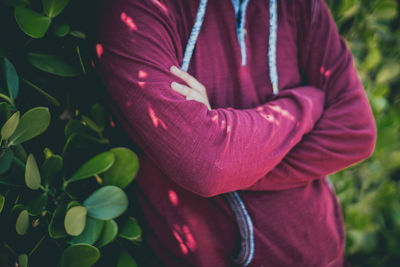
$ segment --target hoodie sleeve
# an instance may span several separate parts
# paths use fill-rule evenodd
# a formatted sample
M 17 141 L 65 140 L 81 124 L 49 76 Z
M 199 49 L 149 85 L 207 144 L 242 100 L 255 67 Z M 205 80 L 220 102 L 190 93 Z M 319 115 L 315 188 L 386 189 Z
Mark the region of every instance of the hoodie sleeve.
M 104 7 L 98 23 L 97 48 L 98 58 L 95 68 L 110 96 L 111 106 L 116 116 L 135 142 L 166 176 L 187 190 L 204 197 L 209 197 L 249 187 L 272 169 L 301 139 L 304 134 L 310 131 L 322 113 L 325 96 L 321 89 L 311 86 L 306 86 L 284 90 L 277 96 L 273 96 L 264 104 L 252 109 L 241 110 L 230 108 L 217 108 L 209 111 L 203 103 L 192 100 L 186 100 L 184 96 L 170 89 L 171 81 L 183 82 L 169 72 L 170 65 L 178 65 L 182 55 L 182 43 L 176 29 L 178 23 L 162 8 L 149 1 L 125 1 L 115 0 Z M 150 178 L 146 182 L 152 183 Z M 279 125 L 273 121 L 279 121 Z
M 297 11 L 303 21 L 299 21 L 297 25 L 302 25 L 305 34 L 301 36 L 300 61 L 302 72 L 308 84 L 322 89 L 326 95 L 326 101 L 323 114 L 312 130 L 307 134 L 303 138 L 274 169 L 247 190 L 283 190 L 303 185 L 310 181 L 321 178 L 368 158 L 373 152 L 376 140 L 376 127 L 370 106 L 363 87 L 355 68 L 352 55 L 344 40 L 339 34 L 334 21 L 326 4 L 323 0 L 309 0 L 307 1 L 298 1 L 300 9 Z

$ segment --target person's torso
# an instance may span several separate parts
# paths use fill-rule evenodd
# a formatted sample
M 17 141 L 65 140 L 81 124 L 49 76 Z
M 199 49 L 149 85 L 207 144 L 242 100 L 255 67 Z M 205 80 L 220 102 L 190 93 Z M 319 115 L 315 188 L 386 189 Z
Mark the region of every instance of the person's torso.
M 202 198 L 176 185 L 155 166 L 151 160 L 144 155 L 140 155 L 140 170 L 137 178 L 138 190 L 137 194 L 148 225 L 145 235 L 159 258 L 168 266 L 232 266 L 229 258 L 237 252 L 240 242 L 240 236 L 234 215 L 222 197 Z M 240 191 L 239 193 L 254 223 L 255 250 L 253 259 L 249 266 L 325 266 L 342 252 L 344 243 L 341 212 L 336 198 L 324 180 L 319 180 L 302 187 L 290 190 L 271 192 L 262 192 Z M 233 108 L 240 109 L 253 108 L 263 103 L 273 92 L 268 72 L 269 1 L 259 0 L 251 0 L 248 5 L 245 20 L 246 35 L 245 40 L 247 56 L 246 65 L 241 66 L 241 52 L 237 36 L 235 12 L 231 0 L 209 0 L 204 20 L 189 67 L 189 73 L 198 79 L 206 88 L 211 107 Z M 280 90 L 300 86 L 302 81 L 298 58 L 298 36 L 293 5 L 293 1 L 278 1 L 277 65 L 279 76 L 279 86 Z M 180 43 L 177 47 L 178 58 L 182 63 L 182 55 L 191 31 L 196 14 L 199 1 L 171 1 L 165 1 L 165 7 L 177 23 L 178 30 Z

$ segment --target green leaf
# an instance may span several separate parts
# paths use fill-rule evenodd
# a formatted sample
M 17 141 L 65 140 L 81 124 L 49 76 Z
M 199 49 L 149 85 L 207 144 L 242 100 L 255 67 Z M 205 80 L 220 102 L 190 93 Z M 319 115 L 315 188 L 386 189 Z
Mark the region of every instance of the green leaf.
M 6 58 L 4 58 L 4 62 L 6 81 L 9 93 L 9 95 L 12 99 L 16 99 L 19 89 L 19 79 L 17 73 L 13 64 Z
M 24 205 L 22 204 L 15 204 L 12 206 L 11 213 L 17 213 L 17 212 L 19 213 L 23 211 L 24 207 Z M 19 198 L 19 195 L 16 197 Z M 17 201 L 17 199 L 14 200 Z
M 46 208 L 48 200 L 48 197 L 46 193 L 43 193 L 34 198 L 32 199 L 31 199 L 27 205 L 27 209 L 30 215 L 33 216 L 37 216 L 41 214 Z
M 100 257 L 100 253 L 98 249 L 92 245 L 84 244 L 75 244 L 65 249 L 61 257 L 60 263 L 60 267 L 89 267 L 96 263 Z
M 59 57 L 55 55 L 46 54 L 32 53 L 28 53 L 28 59 L 31 64 L 40 70 L 63 77 L 75 77 L 80 75 L 79 68 L 69 64 Z
M 61 12 L 67 5 L 69 1 L 70 0 L 42 0 L 43 9 L 48 17 L 53 18 L 59 15 Z
M 11 148 L 13 151 L 15 157 L 19 159 L 22 163 L 27 161 L 27 155 L 25 150 L 21 144 L 17 144 L 19 145 L 12 146 Z
M 67 210 L 68 210 L 73 207 L 80 206 L 81 206 L 79 202 L 77 201 L 70 201 L 67 206 Z
M 18 257 L 18 263 L 19 263 L 18 267 L 28 267 L 28 255 L 26 254 L 20 254 Z
M 132 150 L 122 147 L 114 148 L 110 150 L 115 156 L 115 161 L 111 168 L 104 173 L 104 177 L 103 182 L 104 185 L 114 185 L 119 187 L 124 188 L 132 182 L 136 175 L 139 169 L 139 160 L 136 154 Z
M 68 181 L 69 182 L 76 181 L 88 178 L 101 173 L 109 169 L 113 164 L 115 160 L 115 157 L 113 153 L 108 151 L 97 155 L 82 165 L 77 171 Z
M 101 134 L 102 129 L 92 120 L 88 117 L 84 115 L 82 115 L 82 119 L 88 126 L 89 127 L 94 131 Z
M 0 214 L 2 212 L 5 202 L 5 197 L 4 196 L 0 194 Z
M 46 185 L 52 185 L 54 181 L 58 178 L 61 180 L 61 173 L 63 164 L 63 160 L 61 156 L 53 154 L 45 159 L 45 160 L 41 167 L 41 172 L 44 179 L 44 181 Z
M 128 198 L 123 190 L 115 186 L 104 186 L 97 190 L 88 197 L 82 204 L 87 208 L 89 216 L 102 220 L 109 220 L 117 217 L 123 213 L 127 209 L 128 205 Z
M 86 222 L 87 208 L 82 206 L 74 206 L 67 211 L 64 221 L 64 225 L 65 229 L 68 234 L 73 236 L 77 236 L 81 234 L 85 227 Z
M 27 233 L 29 226 L 29 215 L 27 210 L 22 210 L 19 215 L 16 222 L 16 230 L 17 234 L 21 235 L 25 235 Z
M 339 12 L 340 13 L 342 18 L 346 19 L 351 17 L 355 15 L 359 9 L 360 8 L 360 4 L 358 0 L 349 0 L 345 1 L 341 1 L 340 3 L 340 7 Z
M 13 151 L 10 149 L 9 149 L 3 153 L 0 157 L 0 174 L 2 174 L 4 173 L 10 168 L 14 155 Z
M 33 190 L 40 188 L 41 183 L 41 179 L 38 167 L 35 159 L 33 155 L 34 154 L 29 154 L 27 160 L 26 164 L 25 177 L 25 183 L 27 187 Z
M 12 115 L 11 110 L 10 103 L 0 102 L 0 124 L 4 124 L 11 116 Z
M 397 14 L 398 6 L 397 2 L 392 0 L 380 0 L 382 1 L 378 1 L 376 6 L 374 8 L 374 14 L 376 18 L 388 20 L 395 18 Z
M 64 169 L 66 173 L 66 177 L 70 177 L 86 162 L 93 157 L 105 151 L 109 150 L 109 140 L 105 139 L 100 139 L 92 136 L 81 134 L 74 133 L 68 138 L 64 147 L 63 152 Z
M 104 224 L 101 235 L 100 236 L 95 245 L 96 247 L 100 248 L 105 246 L 110 243 L 114 240 L 118 233 L 118 227 L 117 223 L 113 220 L 106 220 Z
M 376 79 L 378 84 L 382 84 L 390 82 L 393 80 L 398 78 L 400 73 L 400 64 L 396 63 L 387 63 L 378 73 Z
M 80 31 L 76 31 L 77 30 L 73 31 L 70 31 L 70 35 L 74 36 L 74 37 L 82 39 L 86 39 L 86 34 Z
M 8 140 L 12 135 L 15 131 L 18 125 L 20 116 L 19 110 L 11 116 L 3 126 L 1 129 L 1 136 L 2 140 Z
M 56 208 L 53 214 L 49 225 L 48 226 L 48 230 L 50 237 L 54 239 L 63 238 L 67 236 L 64 225 L 64 219 L 67 206 L 68 205 L 64 204 Z
M 48 108 L 44 107 L 36 107 L 29 110 L 22 116 L 20 120 L 17 128 L 14 133 L 10 138 L 10 145 L 16 145 L 22 143 L 31 139 L 39 135 L 45 131 L 48 127 L 50 123 L 50 114 Z
M 6 101 L 10 104 L 14 106 L 15 106 L 14 103 L 14 102 L 11 98 L 6 95 L 2 93 L 0 93 L 0 98 L 4 99 Z
M 94 121 L 101 131 L 103 131 L 105 126 L 105 113 L 104 108 L 99 104 L 97 103 L 93 105 L 92 106 L 90 110 L 91 116 L 92 116 Z
M 367 70 L 373 69 L 374 68 L 382 61 L 382 57 L 381 52 L 376 46 L 372 47 L 368 50 L 368 53 L 365 59 L 363 64 Z
M 70 244 L 84 243 L 89 244 L 91 245 L 95 243 L 99 237 L 102 231 L 104 225 L 104 221 L 93 218 L 89 216 L 87 218 L 85 227 L 82 233 L 79 235 L 70 240 Z
M 118 261 L 117 267 L 137 267 L 137 263 L 135 261 L 130 255 L 129 253 L 124 250 L 123 250 L 120 255 Z
M 130 216 L 124 224 L 120 231 L 119 236 L 128 240 L 133 241 L 140 239 L 142 232 L 142 231 L 136 219 Z
M 67 24 L 60 24 L 62 25 L 58 25 L 54 26 L 54 30 L 56 35 L 59 37 L 63 37 L 69 33 L 70 31 L 70 26 Z
M 51 23 L 51 19 L 41 14 L 27 8 L 21 7 L 19 6 L 14 9 L 14 15 L 17 23 L 21 30 L 28 35 L 34 38 L 42 38 L 47 31 Z
M 91 135 L 95 134 L 89 127 L 84 125 L 81 121 L 77 120 L 71 120 L 66 124 L 65 129 L 65 135 L 67 140 L 73 133 L 87 135 Z

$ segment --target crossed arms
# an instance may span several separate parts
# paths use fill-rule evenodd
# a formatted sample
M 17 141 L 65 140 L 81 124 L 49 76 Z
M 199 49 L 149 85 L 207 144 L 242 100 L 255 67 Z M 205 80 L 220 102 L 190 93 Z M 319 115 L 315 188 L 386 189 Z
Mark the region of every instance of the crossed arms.
M 178 59 L 182 53 L 178 34 L 171 17 L 162 13 L 149 1 L 125 1 L 116 0 L 107 10 L 99 26 L 99 42 L 102 48 L 96 68 L 111 97 L 115 114 L 133 139 L 168 177 L 184 188 L 200 196 L 209 197 L 236 190 L 282 190 L 300 186 L 346 167 L 370 156 L 374 147 L 376 135 L 375 123 L 364 90 L 354 67 L 352 56 L 336 29 L 325 3 L 321 0 L 315 0 L 313 5 L 301 1 L 299 14 L 304 12 L 307 22 L 304 27 L 307 34 L 302 41 L 300 67 L 309 85 L 283 90 L 276 96 L 271 96 L 264 104 L 252 109 L 217 108 L 210 111 L 203 103 L 188 100 L 170 88 L 170 82 L 179 80 L 168 71 L 172 65 L 179 65 Z M 127 23 L 124 28 L 118 22 L 122 20 Z M 317 72 L 322 75 L 310 75 Z

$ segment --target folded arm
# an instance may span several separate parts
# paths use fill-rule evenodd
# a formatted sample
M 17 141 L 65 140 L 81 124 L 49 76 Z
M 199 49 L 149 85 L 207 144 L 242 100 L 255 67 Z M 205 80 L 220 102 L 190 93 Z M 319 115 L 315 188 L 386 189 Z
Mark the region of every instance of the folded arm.
M 252 109 L 239 110 L 231 108 L 217 108 L 209 111 L 206 105 L 193 100 L 189 100 L 169 87 L 172 81 L 182 82 L 168 70 L 173 65 L 179 65 L 182 55 L 181 41 L 176 29 L 176 21 L 149 1 L 121 1 L 117 0 L 105 7 L 98 26 L 98 52 L 99 59 L 96 65 L 96 70 L 110 94 L 111 106 L 115 114 L 133 139 L 167 176 L 182 187 L 199 195 L 208 197 L 250 186 L 274 167 L 306 133 L 310 131 L 323 112 L 324 93 L 316 87 L 308 86 L 284 90 L 277 96 L 273 96 L 264 104 Z
M 303 138 L 274 169 L 260 179 L 257 183 L 246 189 L 255 191 L 264 190 L 282 190 L 304 185 L 310 181 L 321 178 L 368 158 L 373 152 L 376 139 L 376 125 L 364 89 L 354 66 L 353 57 L 345 42 L 338 32 L 336 26 L 327 6 L 323 0 L 308 0 L 299 2 L 298 7 L 299 20 L 303 20 L 303 25 L 299 48 L 301 69 L 307 84 L 320 88 L 326 93 L 326 104 L 323 114 L 312 130 L 307 134 Z

